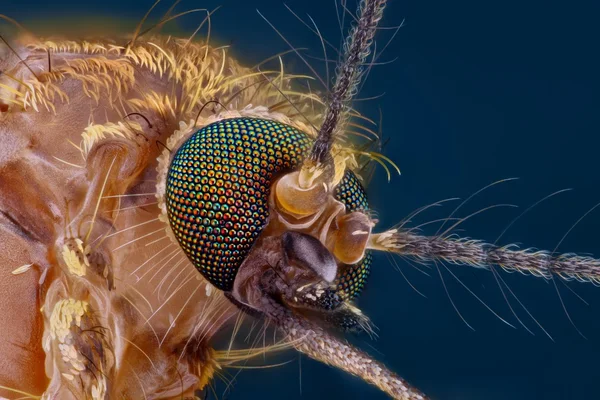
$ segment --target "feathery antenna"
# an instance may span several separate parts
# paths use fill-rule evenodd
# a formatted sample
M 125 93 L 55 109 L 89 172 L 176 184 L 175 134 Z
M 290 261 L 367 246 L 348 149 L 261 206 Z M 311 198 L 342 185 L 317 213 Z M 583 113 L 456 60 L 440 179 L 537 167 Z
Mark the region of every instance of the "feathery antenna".
M 362 66 L 368 56 L 378 24 L 382 17 L 387 0 L 361 0 L 359 7 L 359 17 L 351 31 L 344 46 L 344 52 L 341 65 L 337 69 L 336 81 L 332 91 L 326 115 L 310 154 L 309 160 L 318 165 L 332 162 L 330 152 L 334 139 L 334 134 L 343 115 L 345 109 L 356 93 L 363 74 Z

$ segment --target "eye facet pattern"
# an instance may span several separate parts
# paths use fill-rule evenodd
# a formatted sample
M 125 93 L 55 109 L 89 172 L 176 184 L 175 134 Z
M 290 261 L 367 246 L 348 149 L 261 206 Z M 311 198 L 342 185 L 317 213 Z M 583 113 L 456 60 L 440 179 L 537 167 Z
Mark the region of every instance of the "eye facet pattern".
M 238 269 L 265 225 L 268 217 L 268 198 L 272 181 L 276 174 L 296 167 L 301 163 L 310 147 L 311 139 L 304 133 L 290 126 L 269 120 L 254 118 L 233 118 L 219 121 L 204 127 L 192 135 L 177 151 L 172 161 L 167 178 L 166 193 L 167 211 L 171 227 L 181 247 L 203 276 L 212 284 L 223 291 L 231 290 Z
M 369 209 L 368 201 L 365 189 L 356 175 L 351 170 L 346 170 L 342 179 L 335 189 L 335 197 L 344 204 L 347 212 L 352 212 L 356 211 L 367 212 Z
M 360 294 L 364 287 L 369 276 L 373 257 L 371 253 L 367 251 L 363 259 L 358 263 L 342 268 L 334 284 L 342 301 L 355 299 Z M 339 184 L 336 187 L 335 192 L 336 198 L 344 204 L 347 212 L 369 212 L 369 207 L 366 192 L 363 186 L 356 175 L 352 171 L 347 170 Z
M 271 120 L 243 117 L 222 120 L 199 129 L 178 149 L 173 159 L 167 176 L 166 195 L 167 212 L 172 230 L 185 253 L 202 275 L 212 284 L 223 291 L 231 290 L 237 271 L 266 224 L 269 215 L 268 198 L 274 178 L 281 173 L 298 167 L 309 151 L 312 141 L 309 136 L 293 127 Z M 328 296 L 319 296 L 326 304 L 313 304 L 324 310 L 336 309 L 343 301 L 353 299 L 361 293 L 369 274 L 373 256 L 368 253 L 358 264 L 342 266 L 333 284 L 336 290 L 328 290 Z M 347 212 L 367 212 L 369 208 L 365 191 L 356 175 L 348 170 L 335 190 L 335 197 L 345 205 Z
M 351 300 L 359 296 L 362 291 L 363 290 L 369 276 L 373 259 L 371 252 L 367 251 L 363 259 L 359 263 L 346 267 L 336 280 L 334 283 L 342 301 Z

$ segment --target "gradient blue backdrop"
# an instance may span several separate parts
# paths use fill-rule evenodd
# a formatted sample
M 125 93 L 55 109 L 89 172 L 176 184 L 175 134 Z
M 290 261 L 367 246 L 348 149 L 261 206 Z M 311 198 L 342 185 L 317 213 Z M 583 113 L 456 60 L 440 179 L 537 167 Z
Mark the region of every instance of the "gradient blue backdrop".
M 548 201 L 529 213 L 504 236 L 502 243 L 512 242 L 552 250 L 574 221 L 600 199 L 598 168 L 600 68 L 598 50 L 600 3 L 591 1 L 508 0 L 504 2 L 391 0 L 383 23 L 388 26 L 407 21 L 382 59 L 399 58 L 394 64 L 374 68 L 361 97 L 387 92 L 384 98 L 359 104 L 362 111 L 376 120 L 383 113 L 383 134 L 391 139 L 385 150 L 399 165 L 404 173 L 388 184 L 381 170 L 368 190 L 372 205 L 379 213 L 381 225 L 390 226 L 416 208 L 447 197 L 464 197 L 499 178 L 520 177 L 519 181 L 501 185 L 476 198 L 465 208 L 465 214 L 494 203 L 514 202 L 523 208 L 555 190 L 571 187 L 577 189 Z M 430 278 L 401 263 L 404 274 L 427 298 L 416 293 L 384 257 L 377 257 L 369 285 L 359 304 L 379 328 L 379 339 L 373 342 L 361 337 L 356 342 L 435 399 L 600 399 L 598 356 L 600 352 L 600 289 L 586 283 L 568 285 L 589 303 L 589 307 L 563 285 L 558 285 L 571 318 L 587 339 L 579 335 L 566 316 L 553 284 L 533 278 L 504 274 L 512 289 L 555 340 L 551 341 L 512 299 L 513 308 L 536 335 L 529 334 L 512 316 L 490 273 L 452 266 L 458 277 L 491 307 L 519 328 L 514 330 L 497 319 L 446 272 L 444 278 L 454 302 L 475 331 L 470 330 L 453 309 L 435 269 Z M 213 35 L 219 41 L 233 44 L 233 53 L 249 64 L 287 48 L 255 11 L 258 7 L 297 47 L 309 46 L 313 55 L 321 58 L 320 42 L 286 10 L 281 0 L 209 1 L 185 0 L 179 9 L 224 5 L 213 18 Z M 298 363 L 292 354 L 285 356 L 295 361 L 278 369 L 241 372 L 226 399 L 385 399 L 384 395 L 355 379 L 302 357 L 301 384 Z M 139 20 L 152 1 L 81 1 L 1 0 L 0 12 L 23 22 L 86 15 Z M 326 37 L 335 43 L 340 39 L 333 0 L 288 0 L 288 4 L 300 14 L 310 13 Z M 518 211 L 497 209 L 481 215 L 464 225 L 466 235 L 493 241 Z M 561 245 L 560 250 L 600 254 L 597 236 L 600 217 L 596 212 L 583 221 Z M 190 32 L 202 17 L 189 15 L 177 24 Z M 422 221 L 445 216 L 452 209 L 448 207 L 424 216 Z M 288 66 L 302 72 L 303 68 L 298 60 L 288 56 Z

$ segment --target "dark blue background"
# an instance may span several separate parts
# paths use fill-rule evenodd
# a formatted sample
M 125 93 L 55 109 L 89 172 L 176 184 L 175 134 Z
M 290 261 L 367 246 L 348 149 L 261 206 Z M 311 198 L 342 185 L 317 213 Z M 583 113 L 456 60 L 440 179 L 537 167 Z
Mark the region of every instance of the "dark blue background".
M 577 189 L 547 201 L 518 222 L 503 238 L 503 243 L 517 242 L 551 251 L 574 221 L 600 199 L 597 174 L 600 92 L 598 48 L 600 7 L 598 2 L 581 0 L 565 1 L 407 1 L 391 0 L 383 23 L 388 26 L 407 21 L 382 59 L 399 58 L 394 64 L 374 68 L 361 97 L 387 92 L 383 99 L 360 103 L 360 110 L 378 120 L 378 107 L 383 111 L 383 134 L 391 139 L 385 153 L 396 161 L 404 173 L 389 184 L 380 170 L 369 189 L 372 206 L 378 211 L 382 226 L 390 226 L 418 207 L 448 197 L 464 197 L 498 179 L 520 176 L 521 180 L 495 187 L 469 203 L 462 215 L 494 203 L 513 202 L 523 208 L 555 190 L 571 187 Z M 458 277 L 487 304 L 518 327 L 513 330 L 495 317 L 446 272 L 443 277 L 454 302 L 475 331 L 471 331 L 454 311 L 435 269 L 428 278 L 404 263 L 400 266 L 410 282 L 428 297 L 418 295 L 384 257 L 379 256 L 360 305 L 379 328 L 379 339 L 373 343 L 363 337 L 356 342 L 435 399 L 600 399 L 598 356 L 600 352 L 600 290 L 589 284 L 569 283 L 570 287 L 591 304 L 587 306 L 562 284 L 558 285 L 571 318 L 587 339 L 582 338 L 566 317 L 553 284 L 516 274 L 503 275 L 519 298 L 555 340 L 549 340 L 513 299 L 513 308 L 536 335 L 529 334 L 511 314 L 490 273 L 457 266 L 451 267 Z M 212 1 L 184 1 L 178 9 L 224 6 L 213 18 L 213 37 L 220 42 L 233 44 L 233 53 L 250 64 L 287 48 L 255 11 L 258 7 L 297 47 L 309 46 L 314 57 L 321 57 L 320 42 L 287 11 L 280 0 Z M 238 375 L 228 399 L 368 399 L 385 399 L 384 395 L 353 378 L 303 357 L 301 386 L 298 361 L 274 370 L 245 371 Z M 85 15 L 137 22 L 151 2 L 101 1 L 95 2 L 2 0 L 0 11 L 36 28 Z M 340 38 L 333 0 L 288 0 L 288 4 L 301 15 L 310 12 L 324 35 L 336 44 Z M 478 216 L 464 226 L 464 235 L 493 241 L 519 210 L 496 209 Z M 597 212 L 584 220 L 561 245 L 561 250 L 600 254 L 597 236 L 600 217 Z M 189 33 L 202 17 L 189 15 L 176 24 Z M 446 216 L 452 208 L 448 206 L 423 216 L 422 221 Z M 288 56 L 289 67 L 304 70 L 298 60 Z M 169 4 L 158 9 L 157 17 Z

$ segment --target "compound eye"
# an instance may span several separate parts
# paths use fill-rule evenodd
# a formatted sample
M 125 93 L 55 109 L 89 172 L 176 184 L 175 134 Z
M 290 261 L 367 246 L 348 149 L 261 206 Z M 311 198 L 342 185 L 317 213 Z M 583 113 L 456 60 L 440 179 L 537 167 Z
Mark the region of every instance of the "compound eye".
M 199 271 L 210 283 L 222 290 L 231 291 L 237 271 L 266 224 L 269 215 L 268 198 L 273 180 L 283 171 L 290 171 L 299 166 L 310 147 L 311 141 L 306 134 L 290 126 L 269 120 L 245 117 L 222 120 L 199 129 L 176 151 L 168 172 L 166 184 L 166 201 L 168 218 L 173 232 L 184 252 Z

